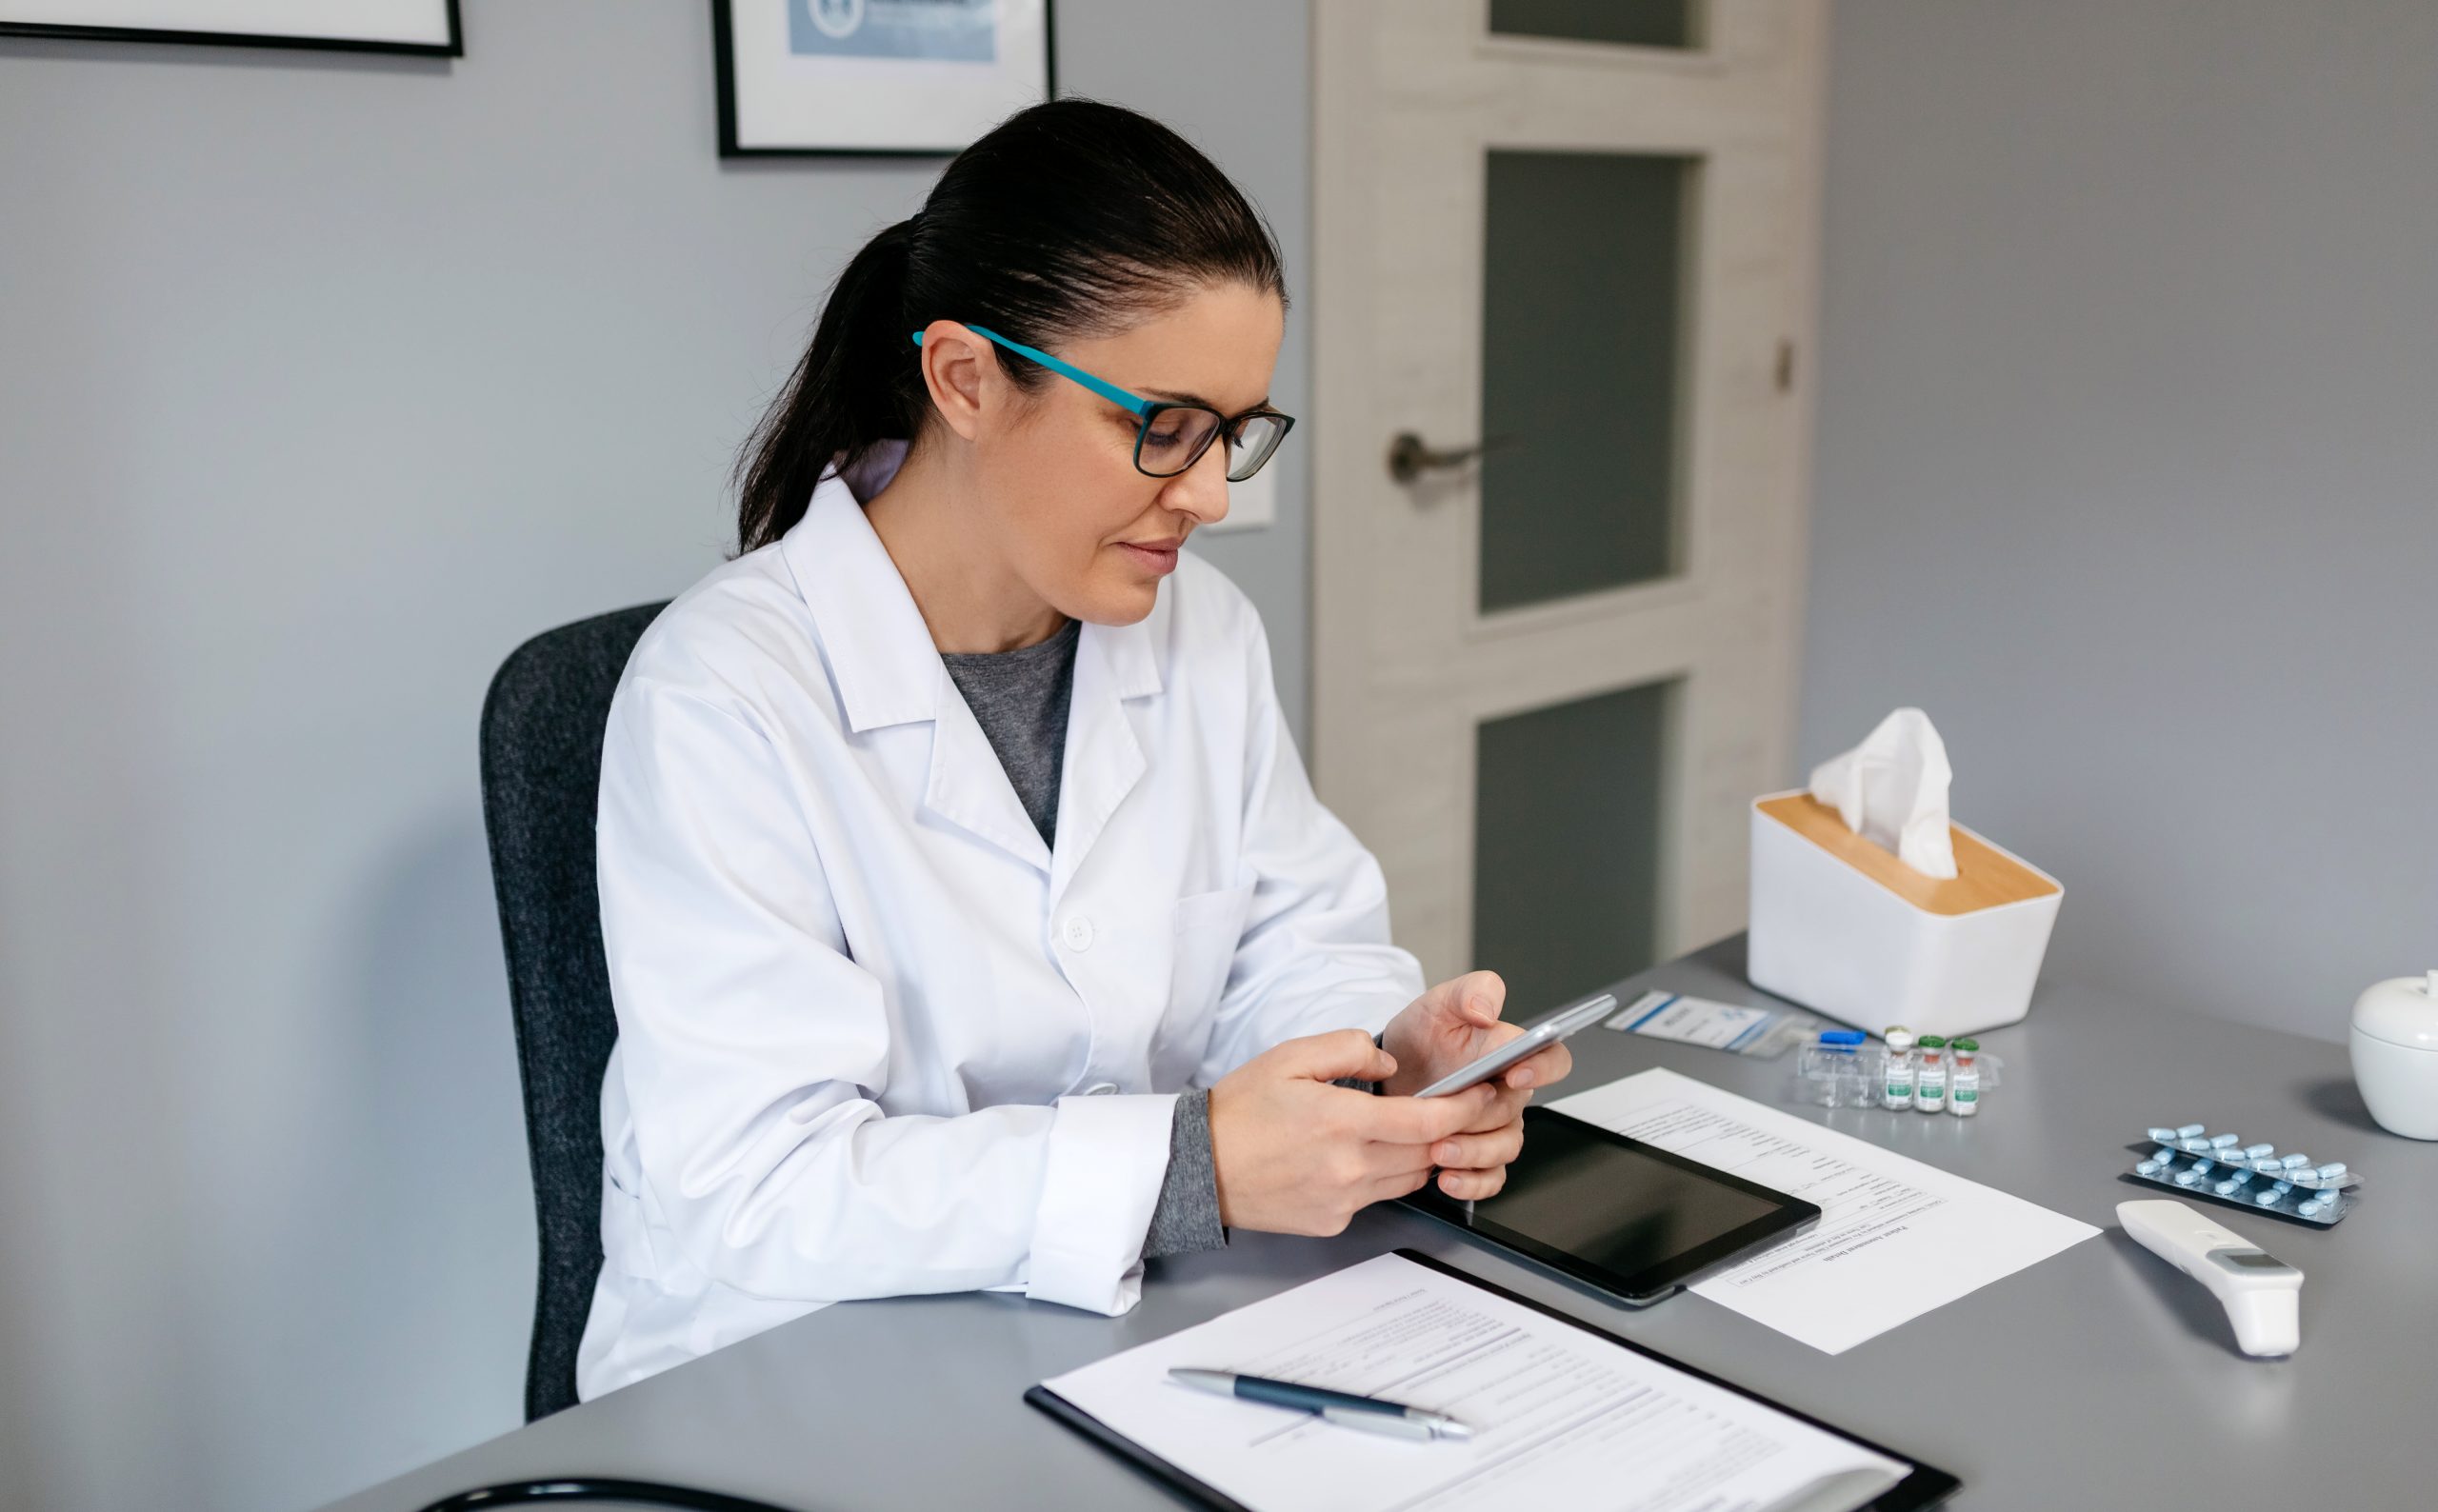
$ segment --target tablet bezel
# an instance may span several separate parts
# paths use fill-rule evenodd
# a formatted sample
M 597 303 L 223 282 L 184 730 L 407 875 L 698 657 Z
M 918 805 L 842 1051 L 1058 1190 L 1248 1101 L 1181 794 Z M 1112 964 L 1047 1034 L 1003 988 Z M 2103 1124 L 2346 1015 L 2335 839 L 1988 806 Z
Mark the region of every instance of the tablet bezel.
M 1415 1210 L 1606 1292 L 1634 1306 L 1648 1305 L 1665 1299 L 1699 1274 L 1818 1223 L 1822 1209 L 1812 1204 L 1551 1108 L 1529 1105 L 1525 1110 L 1526 1135 L 1521 1161 L 1531 1159 L 1533 1124 L 1559 1119 L 1604 1141 L 1731 1189 L 1773 1204 L 1773 1210 L 1735 1229 L 1656 1263 L 1632 1275 L 1623 1276 L 1585 1258 L 1467 1211 L 1470 1204 L 1443 1195 L 1434 1181 L 1400 1201 Z

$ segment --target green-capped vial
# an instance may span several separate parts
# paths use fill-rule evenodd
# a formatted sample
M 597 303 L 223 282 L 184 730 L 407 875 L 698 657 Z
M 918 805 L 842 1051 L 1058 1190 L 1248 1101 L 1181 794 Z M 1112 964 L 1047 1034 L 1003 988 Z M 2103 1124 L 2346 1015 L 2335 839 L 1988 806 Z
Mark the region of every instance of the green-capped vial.
M 1920 1062 L 1916 1075 L 1913 1103 L 1914 1110 L 1929 1113 L 1945 1111 L 1947 1096 L 1946 1039 L 1936 1035 L 1923 1035 L 1918 1042 Z
M 1977 1113 L 1981 1078 L 1977 1063 L 1978 1044 L 1976 1039 L 1959 1038 L 1950 1046 L 1952 1063 L 1949 1078 L 1949 1111 L 1958 1116 L 1971 1116 Z

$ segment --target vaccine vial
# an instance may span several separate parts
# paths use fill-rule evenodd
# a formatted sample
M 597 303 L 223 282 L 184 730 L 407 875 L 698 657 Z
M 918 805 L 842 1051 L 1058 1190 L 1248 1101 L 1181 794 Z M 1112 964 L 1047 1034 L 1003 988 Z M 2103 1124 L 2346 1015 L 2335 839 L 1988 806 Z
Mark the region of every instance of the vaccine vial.
M 1903 1025 L 1891 1025 L 1885 1031 L 1884 1038 L 1887 1052 L 1881 1104 L 1888 1110 L 1908 1110 L 1912 1105 L 1915 1087 L 1915 1070 L 1913 1051 L 1916 1036 Z
M 1950 1045 L 1952 1064 L 1949 1075 L 1948 1110 L 1956 1116 L 1971 1116 L 1977 1113 L 1980 1094 L 1981 1074 L 1977 1064 L 1978 1045 L 1976 1039 L 1961 1038 Z
M 1944 1111 L 1947 1098 L 1946 1040 L 1938 1035 L 1924 1035 L 1918 1040 L 1920 1061 L 1916 1075 L 1913 1106 L 1916 1111 L 1931 1113 Z

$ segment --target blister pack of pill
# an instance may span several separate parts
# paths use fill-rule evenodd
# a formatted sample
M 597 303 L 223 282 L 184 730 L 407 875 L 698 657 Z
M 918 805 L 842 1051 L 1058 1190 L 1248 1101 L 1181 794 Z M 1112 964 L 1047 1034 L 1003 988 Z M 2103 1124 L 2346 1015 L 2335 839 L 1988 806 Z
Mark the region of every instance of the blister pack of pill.
M 2328 1227 L 2339 1223 L 2359 1198 L 2363 1179 L 2341 1162 L 2320 1163 L 2301 1151 L 2285 1152 L 2268 1143 L 2248 1143 L 2233 1132 L 2211 1134 L 2203 1124 L 2190 1124 L 2172 1128 L 2148 1127 L 2143 1155 L 2130 1173 L 2133 1179 L 2176 1192 L 2313 1226 Z

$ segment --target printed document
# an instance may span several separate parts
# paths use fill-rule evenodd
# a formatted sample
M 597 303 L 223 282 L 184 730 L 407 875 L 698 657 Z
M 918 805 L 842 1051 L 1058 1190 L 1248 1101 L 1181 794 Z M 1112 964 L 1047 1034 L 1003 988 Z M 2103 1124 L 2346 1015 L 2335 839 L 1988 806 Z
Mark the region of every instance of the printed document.
M 1047 1382 L 1046 1387 L 1170 1464 L 1258 1512 L 1452 1512 L 1456 1509 L 1598 1507 L 1607 1512 L 1737 1512 L 1861 1505 L 1908 1474 L 1911 1466 L 1455 1277 L 1390 1253 Z M 1191 1390 L 1167 1379 L 1171 1366 L 1229 1370 L 1380 1397 L 1451 1414 L 1474 1429 L 1472 1440 L 1416 1442 L 1347 1429 L 1301 1413 Z
M 1820 1223 L 1690 1286 L 1692 1291 L 1821 1350 L 1835 1354 L 2065 1249 L 2099 1231 L 2088 1224 L 1883 1148 L 1668 1070 L 1652 1069 L 1553 1102 L 1551 1108 L 1810 1202 L 1824 1209 Z

